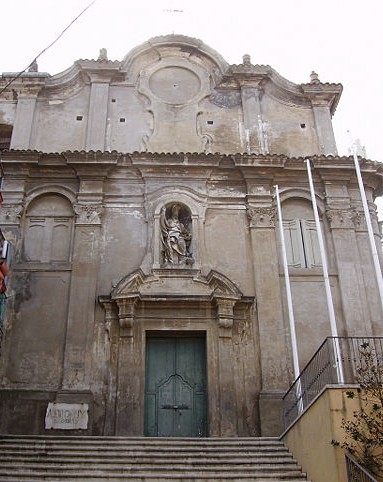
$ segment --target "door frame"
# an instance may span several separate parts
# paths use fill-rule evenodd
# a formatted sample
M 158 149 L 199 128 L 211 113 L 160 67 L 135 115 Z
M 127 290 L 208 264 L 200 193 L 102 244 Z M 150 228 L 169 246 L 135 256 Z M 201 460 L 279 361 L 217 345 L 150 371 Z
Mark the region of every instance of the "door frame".
M 147 405 L 146 392 L 148 372 L 147 367 L 148 341 L 150 339 L 196 339 L 203 340 L 204 350 L 203 356 L 204 358 L 205 396 L 204 404 L 205 420 L 205 432 L 203 436 L 207 437 L 209 433 L 209 408 L 208 403 L 209 399 L 208 371 L 207 344 L 207 334 L 206 330 L 192 330 L 188 331 L 180 330 L 167 330 L 163 331 L 153 330 L 145 330 L 144 359 L 145 360 L 144 367 L 144 403 L 143 418 L 144 434 L 146 434 L 147 428 L 146 424 L 147 424 L 146 416 L 147 412 Z M 159 434 L 157 437 L 161 437 Z M 178 436 L 174 436 L 175 439 Z

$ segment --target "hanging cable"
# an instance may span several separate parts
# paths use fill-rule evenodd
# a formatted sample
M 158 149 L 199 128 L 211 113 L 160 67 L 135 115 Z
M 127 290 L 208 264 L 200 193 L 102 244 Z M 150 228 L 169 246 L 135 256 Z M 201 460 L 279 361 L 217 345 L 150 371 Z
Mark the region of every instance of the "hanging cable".
M 31 66 L 36 62 L 38 58 L 56 43 L 64 34 L 80 17 L 82 15 L 94 4 L 96 0 L 94 0 L 86 6 L 67 26 L 55 39 L 55 40 L 42 50 L 24 70 L 20 72 L 7 83 L 0 92 L 0 95 L 16 80 Z

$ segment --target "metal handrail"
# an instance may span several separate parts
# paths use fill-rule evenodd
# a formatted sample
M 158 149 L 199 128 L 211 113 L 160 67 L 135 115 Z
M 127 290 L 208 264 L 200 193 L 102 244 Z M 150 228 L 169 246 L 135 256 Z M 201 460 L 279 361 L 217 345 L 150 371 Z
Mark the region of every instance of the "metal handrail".
M 378 482 L 378 480 L 371 475 L 367 470 L 348 454 L 345 454 L 346 465 L 347 475 L 347 482 Z
M 377 359 L 383 364 L 383 337 L 327 337 L 323 343 L 304 368 L 300 374 L 283 398 L 283 407 L 285 426 L 286 428 L 294 422 L 299 416 L 327 385 L 333 385 L 354 384 L 358 383 L 358 370 L 361 365 L 361 347 L 367 344 L 371 347 Z M 342 380 L 339 379 L 339 366 L 342 366 Z

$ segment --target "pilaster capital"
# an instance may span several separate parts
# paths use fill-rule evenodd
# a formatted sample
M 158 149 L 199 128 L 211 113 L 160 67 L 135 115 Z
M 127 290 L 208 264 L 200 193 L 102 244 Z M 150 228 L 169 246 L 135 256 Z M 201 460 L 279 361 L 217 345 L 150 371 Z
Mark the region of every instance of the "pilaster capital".
M 356 232 L 357 231 L 367 231 L 367 226 L 366 219 L 364 213 L 365 212 L 355 210 L 354 212 L 353 210 L 353 220 Z
M 105 208 L 101 205 L 88 204 L 84 205 L 82 204 L 78 204 L 73 206 L 75 213 L 77 217 L 76 222 L 77 225 L 97 225 L 101 224 L 101 215 L 104 209 Z
M 263 89 L 257 84 L 255 85 L 251 83 L 249 84 L 246 82 L 241 82 L 240 86 L 241 88 L 241 93 L 242 99 L 243 101 L 247 101 L 249 99 L 254 98 L 260 101 L 263 94 Z
M 354 217 L 355 213 L 353 210 L 345 209 L 326 209 L 326 216 L 329 223 L 331 229 L 354 229 Z
M 19 225 L 22 214 L 24 208 L 24 204 L 7 204 L 3 203 L 1 207 L 0 212 L 0 221 L 1 225 Z
M 353 212 L 353 220 L 356 231 L 361 232 L 368 232 L 366 217 L 364 211 L 355 209 Z M 376 233 L 380 235 L 380 231 L 378 218 L 376 210 L 374 206 L 369 206 L 369 214 L 373 229 Z
M 277 209 L 274 207 L 253 207 L 248 206 L 247 210 L 247 214 L 250 221 L 250 228 L 274 228 L 275 226 L 277 215 Z

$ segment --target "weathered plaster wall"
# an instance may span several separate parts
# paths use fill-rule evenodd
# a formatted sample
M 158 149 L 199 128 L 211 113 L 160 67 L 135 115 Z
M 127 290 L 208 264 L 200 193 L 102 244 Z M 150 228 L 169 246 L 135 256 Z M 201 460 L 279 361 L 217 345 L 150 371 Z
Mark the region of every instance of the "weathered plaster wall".
M 69 150 L 80 150 L 84 149 L 86 136 L 86 128 L 88 117 L 90 91 L 88 86 L 85 86 L 78 91 L 69 95 L 65 92 L 63 95 L 41 96 L 36 106 L 34 123 L 30 147 L 37 150 L 47 152 L 61 152 Z
M 243 293 L 250 295 L 254 292 L 251 259 L 252 255 L 249 244 L 249 233 L 247 216 L 245 210 L 224 209 L 220 209 L 208 209 L 206 214 L 205 227 L 204 225 L 205 234 L 206 252 L 204 257 L 208 260 L 208 264 L 216 270 L 219 266 L 219 271 L 230 278 L 234 283 L 238 285 Z
M 131 51 L 122 62 L 112 62 L 102 58 L 96 60 L 80 60 L 67 70 L 52 77 L 45 73 L 27 72 L 17 79 L 0 103 L 0 120 L 15 125 L 11 147 L 18 149 L 34 149 L 46 152 L 59 152 L 69 150 L 115 150 L 121 152 L 223 152 L 227 153 L 248 152 L 274 153 L 287 155 L 336 154 L 330 115 L 335 109 L 341 92 L 340 84 L 321 84 L 316 78 L 309 84 L 297 85 L 289 82 L 267 66 L 253 65 L 247 55 L 241 65 L 229 66 L 219 54 L 195 39 L 180 36 L 157 37 Z M 0 85 L 4 84 L 12 78 L 13 73 L 4 73 Z
M 13 151 L 4 152 L 2 161 L 5 172 L 4 201 L 0 215 L 1 229 L 16 245 L 1 369 L 1 398 L 5 406 L 0 424 L 0 431 L 43 433 L 43 412 L 48 401 L 90 404 L 89 434 L 142 435 L 146 337 L 154 333 L 199 333 L 206 338 L 208 382 L 209 435 L 220 436 L 278 435 L 281 431 L 281 398 L 293 379 L 291 349 L 274 193 L 276 184 L 280 185 L 284 220 L 313 223 L 304 156 L 312 155 L 314 179 L 329 262 L 331 286 L 340 335 L 381 334 L 381 317 L 362 213 L 352 159 L 313 155 L 335 153 L 330 114 L 334 112 L 342 89 L 339 84 L 292 84 L 267 66 L 252 65 L 247 56 L 239 66 L 229 66 L 219 55 L 197 40 L 173 36 L 156 38 L 131 51 L 122 62 L 78 61 L 68 70 L 53 77 L 31 72 L 14 84 L 17 100 L 9 92 L 0 104 L 3 120 L 14 118 Z M 320 265 L 291 267 L 291 281 L 296 314 L 300 362 L 302 367 L 330 332 Z M 182 209 L 191 234 L 188 256 L 179 264 L 165 259 L 163 229 L 175 204 Z M 362 161 L 370 204 L 381 189 L 382 169 L 375 163 Z M 18 421 L 16 415 L 23 409 L 32 422 Z M 374 217 L 374 229 L 379 244 L 378 225 Z

